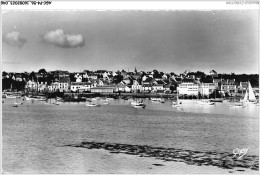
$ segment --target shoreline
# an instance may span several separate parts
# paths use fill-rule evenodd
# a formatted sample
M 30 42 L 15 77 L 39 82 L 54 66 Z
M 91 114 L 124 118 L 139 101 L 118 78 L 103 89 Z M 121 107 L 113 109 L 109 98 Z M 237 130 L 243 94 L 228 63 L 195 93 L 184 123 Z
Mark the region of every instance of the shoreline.
M 243 168 L 226 169 L 213 166 L 205 166 L 189 165 L 183 162 L 175 162 L 165 161 L 158 159 L 150 157 L 140 157 L 136 155 L 118 154 L 111 154 L 108 150 L 100 149 L 87 149 L 80 147 L 57 147 L 53 148 L 55 155 L 55 161 L 53 166 L 53 164 L 47 168 L 48 167 L 38 165 L 30 166 L 25 166 L 17 172 L 13 171 L 7 167 L 3 168 L 2 174 L 71 174 L 232 174 L 257 174 L 260 172 L 249 169 Z
M 232 154 L 226 152 L 204 151 L 195 151 L 180 149 L 169 148 L 146 146 L 148 145 L 135 145 L 114 143 L 96 142 L 83 142 L 75 144 L 63 145 L 66 147 L 72 147 L 89 149 L 94 150 L 104 150 L 109 151 L 110 154 L 127 155 L 132 155 L 145 158 L 151 158 L 161 160 L 164 162 L 185 163 L 186 165 L 205 166 L 209 166 L 216 167 L 229 170 L 233 170 L 239 168 L 244 168 L 240 171 L 246 171 L 243 169 L 249 170 L 249 169 L 256 172 L 259 171 L 259 157 L 254 155 L 244 155 L 243 159 L 239 159 Z

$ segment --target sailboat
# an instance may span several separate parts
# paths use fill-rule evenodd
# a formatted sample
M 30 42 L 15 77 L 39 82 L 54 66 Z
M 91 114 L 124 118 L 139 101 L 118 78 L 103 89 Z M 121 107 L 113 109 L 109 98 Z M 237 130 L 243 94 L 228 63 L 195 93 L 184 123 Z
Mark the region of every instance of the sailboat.
M 177 98 L 176 102 L 172 102 L 172 107 L 179 107 L 181 103 L 180 101 L 179 103 L 179 100 L 178 95 L 179 97 L 178 92 L 177 90 Z
M 216 88 L 214 92 L 215 98 L 210 100 L 210 102 L 223 102 L 223 101 L 222 97 L 221 99 L 216 99 L 216 94 L 217 90 Z
M 212 102 L 208 100 L 206 100 L 200 99 L 202 100 L 198 100 L 197 103 L 201 105 L 214 105 L 215 103 L 216 102 Z M 203 90 L 202 92 L 202 97 L 203 95 Z
M 248 87 L 245 94 L 244 99 L 243 98 L 242 102 L 250 104 L 256 104 L 257 102 L 256 98 L 253 91 L 252 87 L 249 81 L 248 82 Z

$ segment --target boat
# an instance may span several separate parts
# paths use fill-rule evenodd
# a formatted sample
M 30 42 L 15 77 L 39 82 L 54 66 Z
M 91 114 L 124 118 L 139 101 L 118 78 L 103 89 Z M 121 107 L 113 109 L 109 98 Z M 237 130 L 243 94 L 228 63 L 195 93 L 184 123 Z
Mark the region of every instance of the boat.
M 198 100 L 197 103 L 201 105 L 213 105 L 216 103 L 214 102 L 209 101 L 211 100 L 206 100 L 200 99 L 202 100 Z M 202 92 L 202 97 L 203 95 L 203 90 Z
M 233 103 L 229 106 L 232 107 L 245 107 L 244 103 L 242 102 L 235 102 L 237 103 Z
M 254 93 L 250 82 L 248 80 L 248 87 L 246 91 L 246 93 L 243 100 L 240 101 L 247 104 L 257 104 L 257 101 Z
M 146 105 L 142 103 L 140 104 L 135 105 L 132 107 L 137 108 L 145 108 L 146 106 Z
M 91 98 L 91 100 L 98 100 L 100 98 L 98 97 L 93 97 L 95 98 Z
M 175 103 L 173 100 L 172 105 L 172 107 L 179 107 L 181 103 L 182 105 L 182 102 L 179 102 L 179 100 L 178 95 L 179 97 L 178 92 L 177 90 L 177 97 L 175 98 L 177 98 Z
M 40 101 L 46 101 L 48 99 L 46 97 L 42 96 L 37 96 L 33 97 L 33 100 Z
M 89 102 L 85 104 L 87 105 L 85 106 L 90 107 L 99 107 L 100 105 L 101 104 L 97 104 Z M 87 101 L 86 100 L 86 102 L 87 102 Z
M 18 104 L 14 103 L 13 107 L 18 107 Z
M 25 100 L 33 100 L 36 99 L 31 97 L 25 96 L 24 96 Z
M 165 100 L 162 98 L 151 98 L 151 101 L 157 103 L 165 103 Z
M 9 95 L 5 94 L 5 97 L 8 98 L 17 98 L 17 96 L 13 95 Z
M 101 105 L 97 104 L 86 104 L 87 107 L 99 107 Z
M 56 97 L 56 101 L 63 101 L 63 98 L 59 97 Z
M 223 102 L 223 99 L 211 99 L 208 101 L 213 102 Z
M 133 101 L 132 100 L 131 105 L 135 106 L 136 105 L 144 104 L 143 101 Z
M 208 101 L 210 100 L 201 100 L 197 101 L 198 104 L 205 105 L 214 105 L 216 103 L 212 102 Z
M 126 96 L 123 96 L 122 98 L 123 100 L 127 100 L 130 99 Z
M 107 98 L 104 100 L 109 101 L 114 100 L 114 98 Z

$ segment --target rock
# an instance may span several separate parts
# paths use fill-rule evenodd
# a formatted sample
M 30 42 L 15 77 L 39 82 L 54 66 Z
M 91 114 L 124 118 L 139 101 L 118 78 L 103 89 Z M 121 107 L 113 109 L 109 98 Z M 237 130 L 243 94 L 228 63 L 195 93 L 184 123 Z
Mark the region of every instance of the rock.
M 112 153 L 117 154 L 121 152 L 117 151 L 110 151 L 110 153 Z
M 254 170 L 258 171 L 259 169 L 259 168 L 252 166 L 254 167 L 249 168 L 252 170 Z
M 166 165 L 160 164 L 152 164 L 155 166 L 164 166 Z
M 238 171 L 246 171 L 242 169 L 237 169 L 239 170 L 235 170 Z

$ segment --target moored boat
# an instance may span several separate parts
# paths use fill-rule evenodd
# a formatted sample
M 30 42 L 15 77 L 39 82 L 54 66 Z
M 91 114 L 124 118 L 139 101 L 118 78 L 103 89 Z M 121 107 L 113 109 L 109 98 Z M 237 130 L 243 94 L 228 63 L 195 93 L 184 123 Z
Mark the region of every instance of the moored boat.
M 133 105 L 136 105 L 144 104 L 143 101 L 132 101 L 131 104 L 131 105 L 135 106 Z
M 59 97 L 56 97 L 56 101 L 63 101 L 63 98 Z
M 257 101 L 254 93 L 250 82 L 248 80 L 248 87 L 246 91 L 246 93 L 243 100 L 240 101 L 247 104 L 257 104 Z
M 172 107 L 179 107 L 181 103 L 182 105 L 182 102 L 179 102 L 179 98 L 178 95 L 179 97 L 178 92 L 177 90 L 177 97 L 175 98 L 177 98 L 175 103 L 173 100 L 172 105 Z
M 24 96 L 25 100 L 34 100 L 34 98 L 26 96 Z
M 237 103 L 233 103 L 229 106 L 232 107 L 246 107 L 243 102 L 235 102 Z
M 6 93 L 5 97 L 8 98 L 17 98 L 17 96 L 13 95 L 7 95 Z M 19 97 L 18 96 L 18 98 L 19 98 Z
M 33 100 L 40 101 L 46 101 L 48 99 L 46 97 L 42 96 L 37 96 L 33 97 Z
M 216 103 L 212 102 L 208 101 L 210 100 L 201 100 L 197 101 L 198 104 L 205 105 L 214 105 Z
M 211 99 L 208 101 L 213 102 L 221 102 L 222 104 L 223 100 L 224 99 Z
M 151 101 L 157 103 L 165 103 L 165 100 L 162 98 L 151 98 Z
M 87 107 L 97 107 L 101 105 L 98 104 L 86 104 Z
M 145 108 L 147 106 L 144 104 L 138 104 L 133 106 L 135 108 Z

